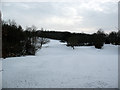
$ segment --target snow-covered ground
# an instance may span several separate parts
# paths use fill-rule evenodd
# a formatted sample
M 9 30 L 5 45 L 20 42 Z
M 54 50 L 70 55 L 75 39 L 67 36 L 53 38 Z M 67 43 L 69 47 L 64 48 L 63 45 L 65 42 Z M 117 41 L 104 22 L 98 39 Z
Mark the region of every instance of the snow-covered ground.
M 0 57 L 0 90 L 2 89 L 2 59 Z
M 44 45 L 43 48 L 36 53 L 36 56 L 30 56 L 20 57 L 8 58 L 3 60 L 3 88 L 53 88 L 117 88 L 118 86 L 118 46 L 108 45 L 104 45 L 104 48 L 100 50 L 96 49 L 92 46 L 89 46 L 75 47 L 74 51 L 71 47 L 66 47 L 65 44 L 58 42 L 60 41 L 55 40 L 51 40 L 49 44 Z

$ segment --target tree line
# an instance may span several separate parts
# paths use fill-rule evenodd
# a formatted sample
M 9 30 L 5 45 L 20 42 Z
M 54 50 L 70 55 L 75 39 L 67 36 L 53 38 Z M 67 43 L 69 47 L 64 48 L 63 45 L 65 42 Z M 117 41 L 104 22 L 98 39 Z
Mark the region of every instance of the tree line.
M 67 42 L 67 45 L 65 46 L 70 46 L 74 49 L 75 46 L 95 46 L 95 48 L 100 49 L 102 48 L 104 44 L 107 44 L 120 45 L 120 31 L 117 32 L 113 31 L 108 34 L 103 32 L 105 31 L 101 30 L 103 29 L 99 29 L 96 33 L 91 34 L 81 33 L 73 33 L 67 32 L 51 31 L 40 31 L 42 30 L 37 31 L 38 36 L 41 37 L 49 38 L 59 40 L 62 42 Z
M 2 21 L 2 57 L 4 58 L 8 57 L 12 57 L 28 55 L 35 55 L 36 51 L 40 48 L 42 48 L 42 45 L 47 43 L 50 41 L 47 38 L 53 39 L 60 40 L 60 42 L 65 42 L 67 43 L 66 46 L 70 46 L 74 49 L 75 46 L 95 46 L 95 48 L 100 49 L 102 48 L 104 44 L 107 44 L 120 45 L 120 31 L 116 32 L 115 31 L 108 33 L 110 34 L 105 33 L 100 29 L 95 33 L 91 34 L 81 33 L 61 32 L 57 31 L 48 31 L 41 28 L 41 30 L 37 30 L 37 28 L 33 25 L 30 27 L 26 27 L 26 29 L 24 30 L 21 25 L 17 25 L 17 23 L 13 20 L 9 20 L 7 21 Z
M 38 49 L 42 47 L 42 45 L 48 42 L 49 42 L 49 40 L 45 38 L 41 38 L 37 36 L 37 29 L 33 24 L 31 27 L 27 27 L 25 30 L 20 26 L 22 25 L 17 25 L 17 23 L 13 20 L 10 20 L 6 21 L 2 21 L 2 56 L 3 58 L 10 57 L 24 56 L 27 55 L 35 55 L 35 53 Z

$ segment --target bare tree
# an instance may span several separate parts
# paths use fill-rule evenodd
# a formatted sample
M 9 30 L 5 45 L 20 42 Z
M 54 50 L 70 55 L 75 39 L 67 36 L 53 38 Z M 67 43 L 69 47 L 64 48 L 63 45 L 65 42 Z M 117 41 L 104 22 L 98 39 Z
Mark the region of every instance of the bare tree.
M 46 38 L 41 38 L 40 41 L 40 48 L 42 48 L 42 45 L 48 43 L 50 41 Z
M 14 26 L 12 25 L 17 26 L 17 22 L 16 24 L 15 20 L 10 20 L 9 18 L 8 23 L 10 26 Z
M 39 45 L 40 43 L 39 48 L 42 48 L 42 45 L 47 43 L 51 41 L 50 40 L 46 38 L 42 37 L 41 36 L 38 40 Z M 41 27 L 41 31 L 44 31 L 43 27 L 42 29 Z

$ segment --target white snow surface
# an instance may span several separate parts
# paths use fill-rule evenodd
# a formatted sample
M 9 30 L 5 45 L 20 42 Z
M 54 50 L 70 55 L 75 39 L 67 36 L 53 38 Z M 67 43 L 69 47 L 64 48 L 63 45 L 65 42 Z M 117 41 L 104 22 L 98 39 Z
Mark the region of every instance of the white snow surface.
M 0 90 L 2 89 L 2 58 L 0 58 Z
M 55 40 L 50 40 L 50 43 L 44 45 L 42 49 L 38 50 L 35 56 L 29 56 L 17 57 L 7 58 L 3 60 L 3 74 L 2 83 L 3 81 L 2 87 L 5 88 L 118 88 L 118 46 L 112 45 L 104 45 L 103 49 L 97 49 L 93 47 L 95 46 L 87 46 L 75 47 L 74 51 L 71 47 L 66 47 L 64 43 L 60 43 L 59 41 Z

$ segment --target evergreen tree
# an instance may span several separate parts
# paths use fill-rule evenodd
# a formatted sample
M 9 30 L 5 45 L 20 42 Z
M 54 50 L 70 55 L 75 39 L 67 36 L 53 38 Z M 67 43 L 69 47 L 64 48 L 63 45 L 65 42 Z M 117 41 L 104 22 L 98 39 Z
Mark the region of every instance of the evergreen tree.
M 109 35 L 109 39 L 111 44 L 115 45 L 119 44 L 117 42 L 117 33 L 115 32 L 111 32 Z
M 105 40 L 105 36 L 104 32 L 100 29 L 100 31 L 99 29 L 95 35 L 94 33 L 94 42 L 95 48 L 100 49 L 103 47 Z

